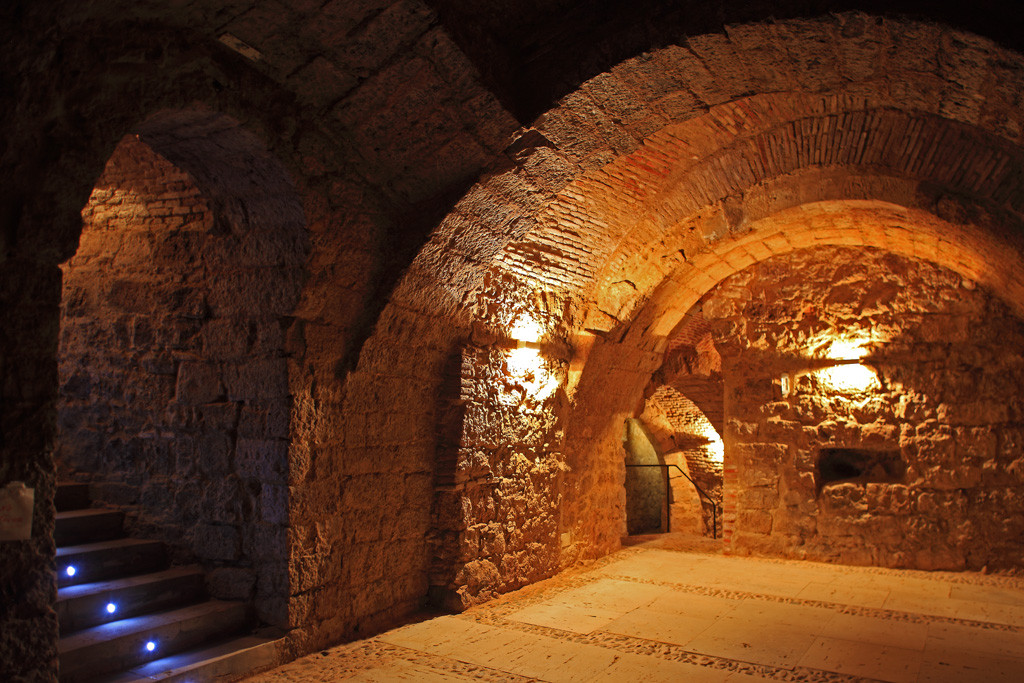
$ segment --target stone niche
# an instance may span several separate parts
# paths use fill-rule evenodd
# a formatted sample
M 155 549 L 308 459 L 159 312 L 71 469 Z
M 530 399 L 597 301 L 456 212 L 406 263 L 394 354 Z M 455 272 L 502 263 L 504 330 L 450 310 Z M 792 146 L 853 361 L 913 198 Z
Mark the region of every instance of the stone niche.
M 1024 566 L 1024 324 L 994 294 L 952 272 L 929 263 L 871 249 L 817 248 L 772 258 L 731 276 L 706 295 L 700 306 L 712 324 L 726 384 L 725 482 L 727 506 L 726 539 L 734 551 L 867 565 L 929 569 L 1001 569 Z
M 198 180 L 131 134 L 116 149 L 82 213 L 83 227 L 78 253 L 64 265 L 59 367 L 61 384 L 56 455 L 61 478 L 90 482 L 94 502 L 124 510 L 130 535 L 164 540 L 175 562 L 201 562 L 208 570 L 209 591 L 216 597 L 253 600 L 258 614 L 267 623 L 287 626 L 288 461 L 290 405 L 283 324 L 296 299 L 300 280 L 297 268 L 303 261 L 301 207 L 284 186 L 277 193 L 263 181 L 276 175 L 261 163 L 226 164 L 261 180 L 236 179 L 254 195 L 232 192 L 245 205 L 234 221 L 217 212 Z M 221 136 L 217 154 L 222 161 L 239 131 L 228 124 L 208 127 Z M 222 167 L 212 174 L 224 179 L 231 174 Z

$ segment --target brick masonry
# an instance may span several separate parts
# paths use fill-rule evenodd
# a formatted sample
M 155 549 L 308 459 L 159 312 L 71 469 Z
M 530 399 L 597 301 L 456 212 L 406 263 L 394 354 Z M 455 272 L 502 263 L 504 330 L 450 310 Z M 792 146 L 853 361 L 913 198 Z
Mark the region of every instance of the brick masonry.
M 288 404 L 287 435 L 270 418 L 254 427 L 287 442 L 287 474 L 246 473 L 263 490 L 287 480 L 287 527 L 275 520 L 275 561 L 287 565 L 287 588 L 276 572 L 265 614 L 287 615 L 292 652 L 307 652 L 381 627 L 419 607 L 433 585 L 469 603 L 616 549 L 624 526 L 622 423 L 640 413 L 653 372 L 662 366 L 673 328 L 702 296 L 723 279 L 775 254 L 827 244 L 872 246 L 941 264 L 987 288 L 1019 313 L 1024 296 L 1020 274 L 1021 57 L 985 38 L 935 24 L 848 14 L 732 26 L 655 50 L 644 44 L 628 59 L 576 88 L 531 125 L 521 128 L 430 8 L 421 2 L 238 2 L 180 0 L 171 8 L 145 3 L 21 3 L 3 25 L 5 98 L 0 286 L 3 478 L 24 478 L 37 488 L 36 536 L 3 554 L 1 586 L 16 608 L 0 614 L 0 661 L 18 662 L 14 678 L 47 679 L 55 656 L 51 527 L 58 398 L 59 264 L 74 256 L 82 229 L 82 213 L 120 139 L 134 133 L 198 187 L 217 239 L 242 240 L 252 220 L 274 226 L 254 252 L 231 253 L 287 275 L 283 291 L 245 267 L 213 285 L 203 318 L 190 319 L 184 300 L 171 316 L 207 326 L 251 295 L 278 320 L 244 339 L 268 365 L 236 363 L 240 356 L 180 358 L 146 401 L 166 401 L 170 390 L 196 405 L 256 405 L 270 366 L 272 394 Z M 496 344 L 523 315 L 543 321 L 545 348 L 560 361 L 558 401 L 542 401 L 521 416 L 504 401 L 524 393 L 518 381 L 488 392 L 502 369 Z M 439 564 L 434 555 L 441 476 L 462 477 L 459 453 L 477 451 L 494 473 L 521 456 L 530 465 L 498 481 L 494 508 L 473 508 L 447 529 L 466 542 Z M 474 361 L 471 421 L 453 421 L 452 367 L 466 352 Z M 512 549 L 504 567 L 492 542 L 528 500 L 542 511 L 533 535 L 504 534 Z M 257 562 L 242 546 L 236 559 L 208 558 L 243 573 Z M 210 533 L 246 535 L 247 521 L 215 520 Z M 526 430 L 529 420 L 561 427 L 561 440 Z M 237 435 L 224 448 L 236 455 L 261 451 Z M 207 432 L 205 417 L 176 431 L 182 439 Z M 130 307 L 140 297 L 125 287 L 111 305 Z M 536 489 L 532 467 L 558 462 Z M 142 324 L 113 338 L 144 342 Z M 522 443 L 494 441 L 505 423 Z M 268 186 L 288 203 L 259 203 Z M 482 488 L 466 489 L 466 501 L 487 502 Z M 149 321 L 144 312 L 124 311 L 125 322 Z M 226 330 L 226 348 L 244 343 Z

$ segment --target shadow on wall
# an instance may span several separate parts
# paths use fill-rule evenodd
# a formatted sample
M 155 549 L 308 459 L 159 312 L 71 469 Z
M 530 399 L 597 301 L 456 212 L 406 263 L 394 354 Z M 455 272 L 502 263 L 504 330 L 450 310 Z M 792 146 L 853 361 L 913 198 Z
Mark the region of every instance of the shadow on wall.
M 60 476 L 90 482 L 95 501 L 125 510 L 130 534 L 166 541 L 176 562 L 201 561 L 210 572 L 208 584 L 214 597 L 253 600 L 259 617 L 266 623 L 288 627 L 288 466 L 290 409 L 285 337 L 299 294 L 308 247 L 301 201 L 285 171 L 254 138 L 226 116 L 202 112 L 175 112 L 156 116 L 120 142 L 83 211 L 83 230 L 78 251 L 63 267 L 57 455 Z
M 667 494 L 667 468 L 653 441 L 640 420 L 627 418 L 624 425 L 623 444 L 626 468 L 625 488 L 626 494 L 626 522 L 628 535 L 668 532 L 669 501 Z

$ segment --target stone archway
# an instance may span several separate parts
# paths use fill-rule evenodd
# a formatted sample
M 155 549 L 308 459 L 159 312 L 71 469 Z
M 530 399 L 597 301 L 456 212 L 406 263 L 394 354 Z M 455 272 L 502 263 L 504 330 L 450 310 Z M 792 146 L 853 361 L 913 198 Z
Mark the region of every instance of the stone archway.
M 83 230 L 78 252 L 65 264 L 60 349 L 61 398 L 58 410 L 57 461 L 63 476 L 90 482 L 94 500 L 126 511 L 131 534 L 166 541 L 177 562 L 201 562 L 209 571 L 207 582 L 213 597 L 250 600 L 263 623 L 289 627 L 289 465 L 291 405 L 286 334 L 300 294 L 308 247 L 303 209 L 291 179 L 259 141 L 227 116 L 203 111 L 158 113 L 120 141 L 83 211 Z
M 688 40 L 689 48 L 670 47 L 628 61 L 590 81 L 523 132 L 509 151 L 517 165 L 473 189 L 436 231 L 396 293 L 396 304 L 421 307 L 424 288 L 474 304 L 475 325 L 466 321 L 466 336 L 516 339 L 514 329 L 524 317 L 543 329 L 533 342 L 539 350 L 572 345 L 571 357 L 561 356 L 567 372 L 564 439 L 545 445 L 549 458 L 568 472 L 551 498 L 560 567 L 616 549 L 622 522 L 620 428 L 623 419 L 636 414 L 647 382 L 663 361 L 668 335 L 690 307 L 723 278 L 773 254 L 819 244 L 865 244 L 938 261 L 995 290 L 1007 301 L 1021 301 L 1018 279 L 1024 234 L 1020 212 L 1021 121 L 1010 94 L 1017 86 L 993 87 L 996 81 L 1019 84 L 1021 58 L 985 40 L 939 27 L 843 14 L 836 22 L 817 20 L 758 26 Z M 474 582 L 467 590 L 481 594 L 508 584 L 501 568 Z M 835 45 L 834 59 L 802 59 L 824 35 Z M 751 68 L 763 62 L 759 41 L 772 46 L 773 68 Z M 964 48 L 949 60 L 937 52 L 952 42 Z M 980 63 L 993 75 L 975 78 Z M 859 31 L 843 32 L 844 22 L 856 23 Z M 461 526 L 473 528 L 472 511 Z M 479 559 L 469 551 L 466 566 Z

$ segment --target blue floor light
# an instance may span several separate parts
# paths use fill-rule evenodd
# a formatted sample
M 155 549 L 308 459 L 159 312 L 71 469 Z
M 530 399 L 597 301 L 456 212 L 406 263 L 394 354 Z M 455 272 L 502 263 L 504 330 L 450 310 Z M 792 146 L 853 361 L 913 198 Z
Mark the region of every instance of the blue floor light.
M 106 612 L 109 614 L 114 614 L 117 609 L 117 607 L 115 603 L 111 602 L 106 604 Z

